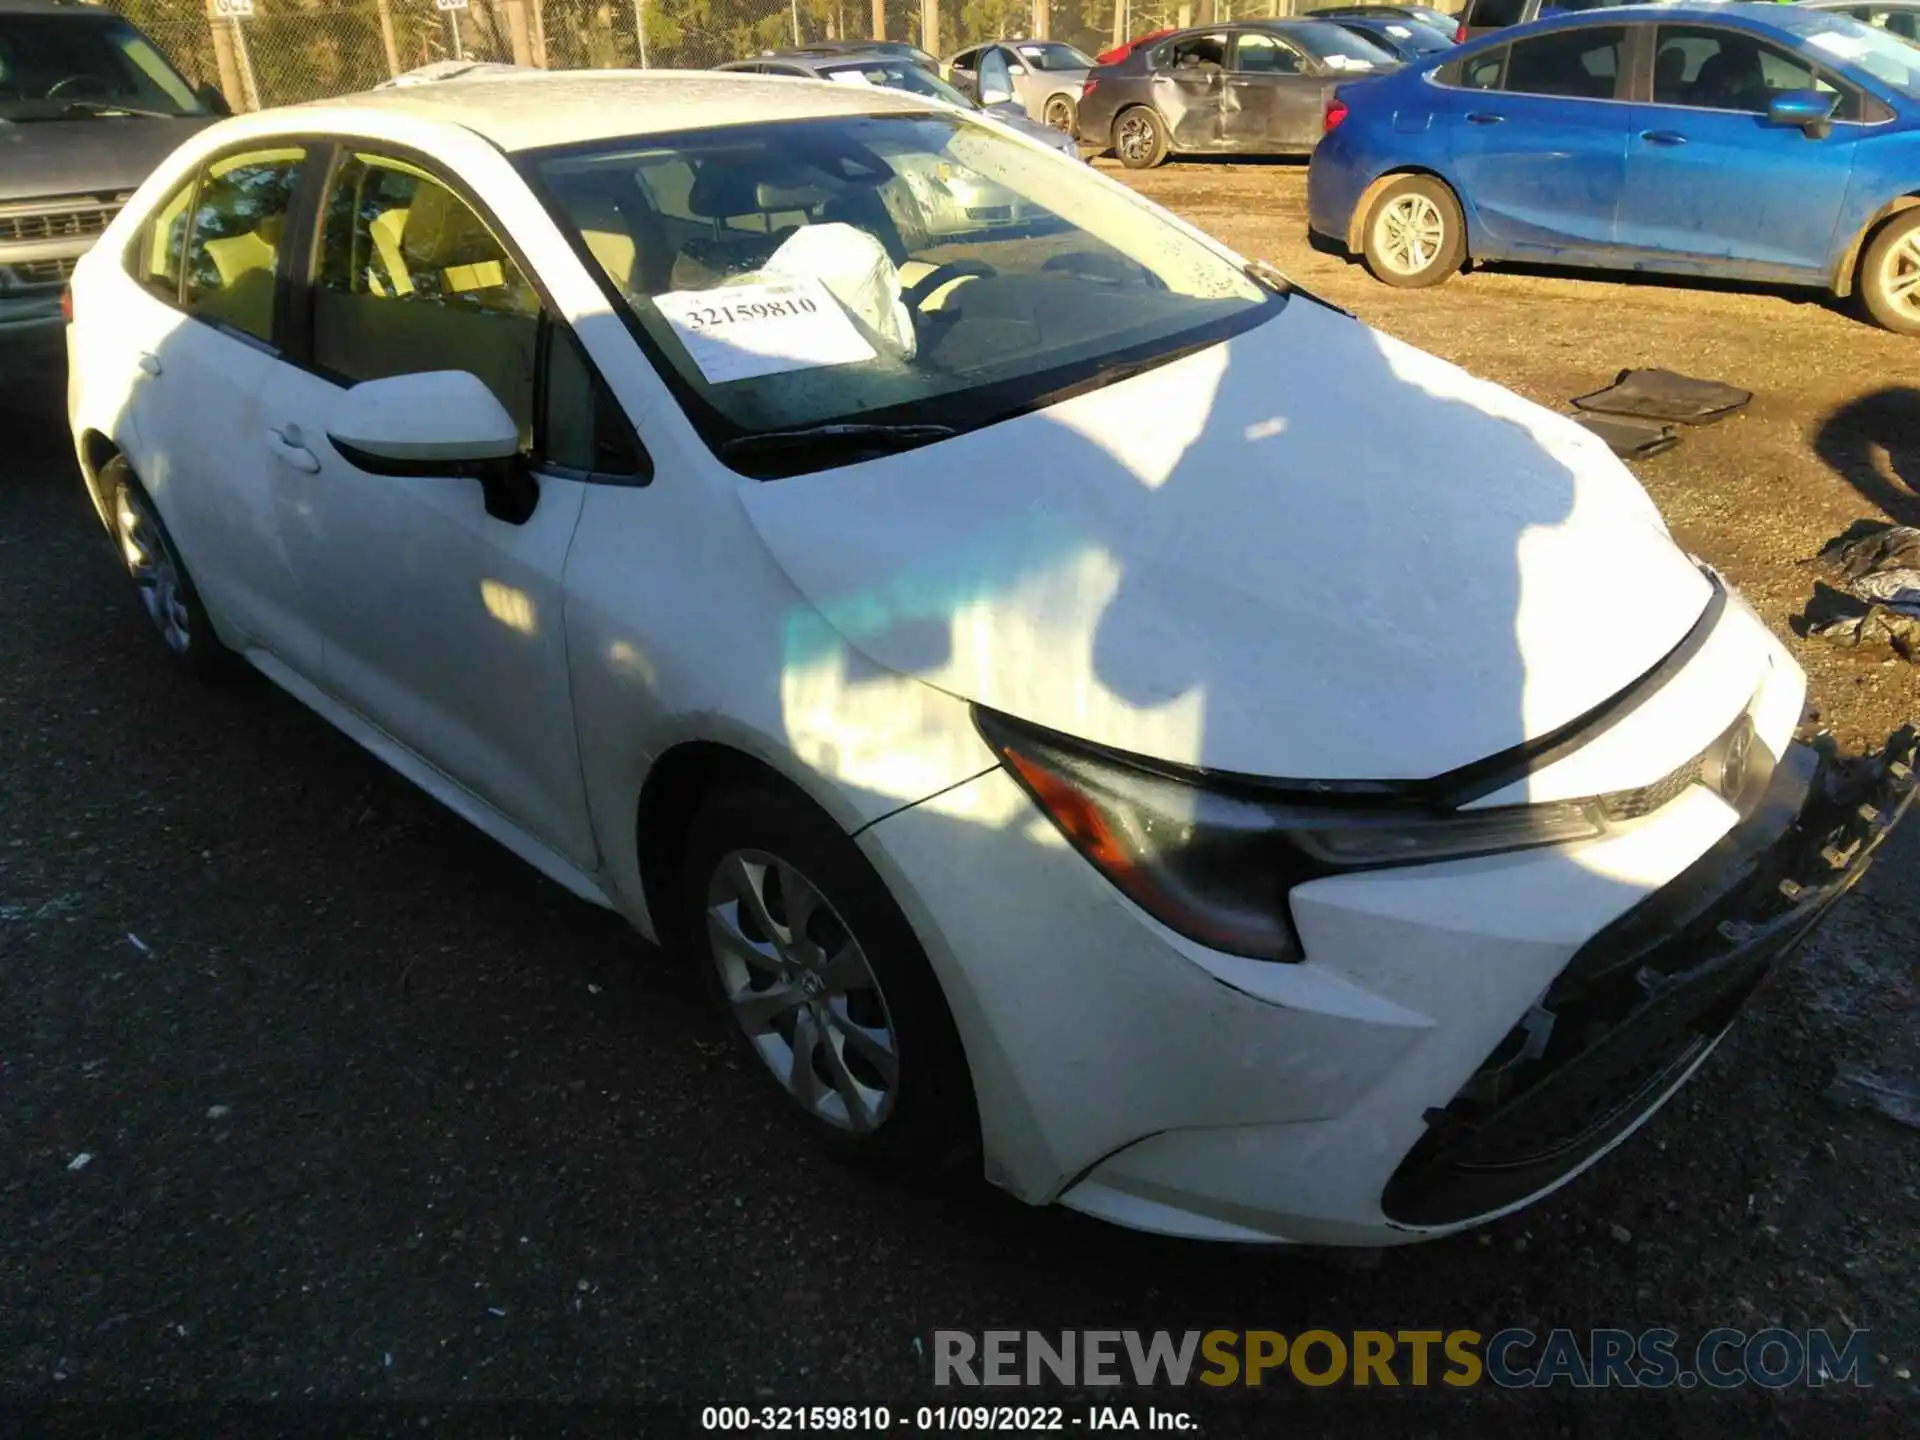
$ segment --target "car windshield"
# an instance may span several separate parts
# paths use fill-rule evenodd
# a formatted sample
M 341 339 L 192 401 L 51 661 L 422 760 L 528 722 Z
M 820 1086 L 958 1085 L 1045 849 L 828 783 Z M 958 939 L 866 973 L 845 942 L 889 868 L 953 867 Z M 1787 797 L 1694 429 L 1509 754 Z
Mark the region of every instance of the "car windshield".
M 973 102 L 961 92 L 918 65 L 905 60 L 872 60 L 817 67 L 817 74 L 829 80 L 841 84 L 864 85 L 900 90 L 938 100 L 965 109 L 977 108 Z
M 1055 42 L 1032 42 L 1019 44 L 1015 47 L 1021 59 L 1037 71 L 1066 71 L 1092 68 L 1094 63 L 1091 58 L 1071 45 Z
M 1378 45 L 1334 23 L 1318 21 L 1285 27 L 1284 34 L 1289 41 L 1332 70 L 1364 70 L 1389 68 L 1398 64 L 1396 57 Z
M 1800 36 L 1809 47 L 1854 66 L 1909 98 L 1920 99 L 1920 52 L 1911 45 L 1882 30 L 1845 16 L 1823 12 L 1820 17 L 1821 28 Z
M 975 428 L 1121 378 L 1259 323 L 1285 302 L 1227 258 L 1110 181 L 967 115 L 909 112 L 730 127 L 539 152 L 523 160 L 563 227 L 573 231 L 708 443 L 746 473 L 784 474 L 836 463 L 830 456 L 756 468 L 732 458 L 753 441 L 826 426 Z
M 0 12 L 0 120 L 19 122 L 85 118 L 124 109 L 175 116 L 202 115 L 208 113 L 190 86 L 146 39 L 127 22 L 108 15 L 62 13 L 34 14 Z

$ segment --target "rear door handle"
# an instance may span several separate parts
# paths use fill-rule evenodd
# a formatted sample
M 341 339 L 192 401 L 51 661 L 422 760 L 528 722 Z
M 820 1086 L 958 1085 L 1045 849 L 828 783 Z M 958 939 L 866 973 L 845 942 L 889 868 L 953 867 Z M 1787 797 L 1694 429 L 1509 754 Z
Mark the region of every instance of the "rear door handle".
M 303 442 L 303 438 L 297 427 L 289 425 L 283 430 L 269 428 L 266 433 L 268 447 L 285 463 L 296 470 L 309 474 L 318 473 L 321 468 L 320 460 Z
M 1503 123 L 1505 119 L 1504 115 L 1487 112 L 1473 112 L 1465 116 L 1469 123 L 1480 125 L 1490 125 Z
M 162 363 L 156 355 L 142 352 L 138 357 L 136 362 L 139 369 L 146 375 L 150 377 L 159 377 L 163 372 Z
M 1642 133 L 1640 138 L 1651 144 L 1670 146 L 1684 145 L 1687 141 L 1685 136 L 1677 132 L 1666 130 L 1655 130 Z

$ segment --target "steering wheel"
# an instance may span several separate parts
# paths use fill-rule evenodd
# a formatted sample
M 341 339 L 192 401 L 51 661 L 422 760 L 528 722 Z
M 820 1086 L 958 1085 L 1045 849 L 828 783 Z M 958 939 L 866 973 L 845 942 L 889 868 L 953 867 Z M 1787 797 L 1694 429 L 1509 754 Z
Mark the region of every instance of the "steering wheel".
M 48 99 L 60 98 L 72 87 L 91 87 L 103 98 L 110 93 L 107 82 L 96 75 L 81 73 L 65 77 L 49 86 L 44 93 L 44 97 Z
M 918 311 L 923 304 L 943 287 L 955 279 L 967 277 L 994 278 L 998 273 L 995 268 L 983 262 L 969 259 L 962 259 L 940 264 L 901 293 L 901 299 L 910 311 Z

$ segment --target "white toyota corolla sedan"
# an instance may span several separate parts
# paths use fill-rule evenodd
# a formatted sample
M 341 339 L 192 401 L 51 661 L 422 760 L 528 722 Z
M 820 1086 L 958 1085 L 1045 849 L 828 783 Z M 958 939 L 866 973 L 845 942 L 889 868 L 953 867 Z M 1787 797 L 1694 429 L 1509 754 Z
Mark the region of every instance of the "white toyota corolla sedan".
M 974 1162 L 1008 1191 L 1149 1230 L 1222 1239 L 1382 1245 L 1456 1230 L 1549 1192 L 1622 1140 L 1706 1058 L 1747 993 L 1859 873 L 1910 795 L 1911 735 L 1851 763 L 1797 740 L 1804 677 L 1739 596 L 1673 544 L 1645 493 L 1598 441 L 1568 421 L 1367 328 L 1098 174 L 1005 130 L 883 89 L 672 73 L 511 76 L 406 88 L 229 120 L 195 137 L 144 184 L 73 277 L 70 415 L 86 483 L 164 645 L 200 675 L 253 666 L 554 880 L 699 964 L 754 1070 L 829 1144 L 904 1167 Z M 967 233 L 927 224 L 924 176 L 1017 195 L 1032 223 Z

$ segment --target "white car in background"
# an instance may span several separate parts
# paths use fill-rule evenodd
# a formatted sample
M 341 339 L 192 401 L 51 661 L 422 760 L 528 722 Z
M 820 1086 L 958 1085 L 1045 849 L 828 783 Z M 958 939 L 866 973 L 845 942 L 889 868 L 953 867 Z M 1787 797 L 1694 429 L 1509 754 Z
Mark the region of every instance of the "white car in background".
M 1455 1230 L 1551 1191 L 1627 1135 L 1706 1057 L 1746 993 L 1855 877 L 1910 795 L 1911 736 L 1850 767 L 1795 742 L 1805 683 L 1792 659 L 1727 585 L 1679 552 L 1629 472 L 1576 425 L 1363 326 L 1093 171 L 962 114 L 890 91 L 704 74 L 543 74 L 409 87 L 225 121 L 186 144 L 147 181 L 74 275 L 70 415 L 88 490 L 168 651 L 198 674 L 253 666 L 549 876 L 698 963 L 753 1069 L 830 1145 L 905 1166 L 974 1161 L 1008 1191 L 1154 1231 L 1224 1239 L 1383 1244 Z M 900 170 L 932 162 L 965 171 L 1051 213 L 1050 232 L 910 244 Z

